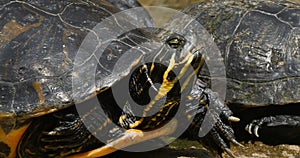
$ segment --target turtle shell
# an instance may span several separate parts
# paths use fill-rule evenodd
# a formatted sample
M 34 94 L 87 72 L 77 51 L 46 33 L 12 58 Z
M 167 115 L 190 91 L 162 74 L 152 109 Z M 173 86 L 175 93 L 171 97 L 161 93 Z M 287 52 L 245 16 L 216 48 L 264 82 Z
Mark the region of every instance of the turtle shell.
M 29 125 L 33 117 L 44 115 L 73 105 L 78 103 L 83 102 L 96 95 L 100 90 L 112 85 L 124 76 L 118 75 L 131 67 L 127 66 L 120 67 L 118 72 L 112 72 L 111 68 L 116 63 L 112 59 L 117 59 L 122 55 L 123 51 L 115 51 L 129 49 L 134 43 L 129 43 L 124 37 L 123 46 L 117 41 L 110 45 L 103 54 L 108 55 L 111 51 L 115 52 L 111 58 L 107 56 L 99 58 L 99 63 L 93 66 L 98 68 L 93 73 L 97 74 L 97 78 L 93 80 L 98 84 L 87 84 L 83 76 L 78 76 L 77 71 L 74 71 L 75 59 L 80 59 L 85 60 L 96 59 L 94 54 L 82 53 L 79 55 L 81 45 L 88 35 L 93 34 L 99 44 L 100 34 L 93 30 L 96 26 L 107 18 L 119 12 L 124 7 L 129 7 L 129 5 L 122 7 L 122 4 L 115 6 L 108 2 L 103 0 L 95 0 L 87 1 L 83 0 L 45 1 L 10 1 L 6 0 L 0 2 L 0 98 L 0 154 L 9 157 L 15 157 L 15 151 L 22 135 Z M 115 24 L 130 21 L 131 16 L 123 20 L 119 18 L 114 21 L 109 21 L 114 27 L 105 26 L 97 29 L 110 31 L 119 30 L 118 27 L 124 27 Z M 76 94 L 72 84 L 74 77 L 78 84 L 87 89 Z M 125 63 L 129 64 L 138 62 L 137 58 L 127 58 Z M 137 21 L 133 15 L 132 18 L 137 23 L 149 23 L 149 18 Z M 138 43 L 142 39 L 128 35 L 127 37 Z M 147 35 L 139 35 L 145 39 Z M 138 31 L 132 35 L 138 34 L 142 33 Z M 108 80 L 111 82 L 99 82 L 104 81 Z M 84 64 L 81 67 L 89 66 Z
M 300 5 L 294 3 L 278 0 L 274 1 L 246 0 L 215 1 L 208 3 L 202 3 L 194 5 L 189 8 L 185 9 L 185 13 L 190 14 L 200 22 L 213 36 L 215 41 L 222 53 L 226 69 L 227 85 L 226 101 L 229 103 L 258 106 L 263 106 L 273 104 L 285 104 L 299 102 L 300 98 L 300 47 L 299 43 L 300 39 Z M 208 68 L 203 68 L 200 74 L 204 80 L 209 80 Z
M 81 102 L 91 97 L 96 95 L 96 91 L 108 86 L 108 83 L 104 82 L 97 84 L 98 88 L 92 87 L 96 85 L 84 85 L 90 91 L 85 91 L 85 94 L 77 97 L 78 93 L 72 93 L 72 77 L 77 74 L 73 74 L 74 61 L 82 42 L 89 33 L 95 33 L 95 37 L 99 36 L 92 29 L 104 19 L 120 11 L 117 7 L 106 1 L 71 1 L 4 1 L 0 2 L 0 18 L 1 16 L 0 28 L 0 118 L 9 118 L 17 116 L 24 119 L 29 117 L 38 116 L 64 108 L 75 103 L 74 98 L 81 98 L 75 101 Z M 101 77 L 96 80 L 100 80 L 113 73 L 108 69 L 105 69 L 99 66 L 96 73 Z M 111 66 L 115 63 L 108 58 L 101 58 L 101 63 L 110 63 L 106 66 Z M 122 77 L 115 72 L 114 77 L 111 81 L 110 85 Z M 130 58 L 125 61 L 129 64 L 132 62 L 136 62 L 136 58 Z M 113 54 L 116 59 L 122 54 L 119 50 L 120 54 Z M 127 67 L 121 67 L 119 72 L 129 68 Z M 86 54 L 87 59 L 92 54 Z M 118 49 L 122 49 L 121 45 Z

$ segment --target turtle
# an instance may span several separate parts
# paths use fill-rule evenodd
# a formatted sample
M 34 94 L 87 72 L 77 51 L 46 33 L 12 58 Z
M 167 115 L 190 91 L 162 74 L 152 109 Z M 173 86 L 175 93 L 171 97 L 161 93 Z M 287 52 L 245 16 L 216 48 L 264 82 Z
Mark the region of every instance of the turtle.
M 235 131 L 238 135 L 242 135 L 251 139 L 259 137 L 268 143 L 273 144 L 286 143 L 299 144 L 300 140 L 299 136 L 300 114 L 299 104 L 300 100 L 300 56 L 299 44 L 300 34 L 299 30 L 300 12 L 300 4 L 282 0 L 267 1 L 255 0 L 230 0 L 220 1 L 216 0 L 211 2 L 199 3 L 191 6 L 183 10 L 184 13 L 190 15 L 212 34 L 215 42 L 222 53 L 222 60 L 225 65 L 227 86 L 225 102 L 230 108 L 241 120 L 239 124 L 233 124 Z M 204 66 L 199 76 L 209 85 L 212 78 L 208 72 L 208 68 Z
M 196 139 L 201 140 L 197 132 L 207 113 L 210 119 L 210 131 L 205 139 L 216 147 L 215 151 L 225 151 L 231 154 L 228 146 L 229 142 L 240 144 L 234 139 L 233 129 L 228 125 L 230 121 L 240 120 L 233 116 L 231 110 L 223 104 L 217 94 L 204 85 L 200 79 L 192 77 L 201 70 L 203 62 L 203 51 L 210 48 L 201 43 L 198 38 L 193 38 L 194 33 L 187 30 L 180 34 L 176 33 L 175 24 L 183 20 L 177 19 L 166 29 L 139 29 L 127 30 L 127 21 L 136 21 L 129 26 L 135 28 L 135 24 L 151 25 L 147 18 L 138 18 L 144 14 L 126 14 L 125 18 L 117 18 L 116 14 L 120 11 L 138 3 L 131 3 L 112 1 L 115 5 L 103 0 L 27 1 L 12 1 L 6 0 L 0 2 L 1 31 L 0 36 L 0 150 L 0 157 L 67 157 L 95 157 L 102 156 L 129 145 L 172 133 L 185 123 L 184 119 L 191 121 Z M 123 90 L 122 88 L 129 90 L 128 94 L 121 94 L 117 96 L 128 95 L 142 107 L 142 116 L 136 115 L 135 107 L 126 98 L 120 104 L 114 97 L 113 92 Z M 184 116 L 180 120 L 172 119 L 178 109 L 183 109 Z M 110 40 L 100 40 L 108 36 L 113 36 L 119 29 L 126 32 Z M 180 31 L 190 21 L 184 21 L 176 31 Z M 148 92 L 151 87 L 155 98 L 152 102 Z M 103 20 L 109 24 L 94 30 Z M 146 116 L 153 109 L 159 111 L 153 115 Z M 185 82 L 180 83 L 175 71 L 180 72 L 178 77 Z M 106 137 L 105 141 L 101 142 L 97 136 Z M 102 50 L 102 45 L 104 51 L 99 56 L 98 51 Z M 185 101 L 180 105 L 182 95 Z M 156 130 L 149 134 L 145 131 Z M 203 31 L 195 28 L 195 32 Z M 94 79 L 94 84 L 88 81 Z M 124 82 L 127 87 L 122 87 Z M 155 83 L 161 83 L 160 87 Z

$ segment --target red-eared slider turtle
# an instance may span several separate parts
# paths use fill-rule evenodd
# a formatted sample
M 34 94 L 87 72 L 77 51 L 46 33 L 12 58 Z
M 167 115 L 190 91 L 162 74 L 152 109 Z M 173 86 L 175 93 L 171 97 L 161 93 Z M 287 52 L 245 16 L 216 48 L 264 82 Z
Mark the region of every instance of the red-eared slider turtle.
M 243 126 L 250 134 L 254 134 L 258 137 L 263 135 L 263 128 L 271 128 L 275 134 L 274 128 L 278 130 L 284 126 L 288 128 L 280 134 L 291 138 L 293 142 L 299 144 L 300 106 L 300 47 L 299 43 L 300 39 L 300 5 L 295 3 L 282 0 L 271 1 L 249 0 L 227 0 L 225 1 L 214 1 L 206 3 L 200 3 L 187 8 L 184 12 L 191 15 L 195 18 L 213 35 L 214 39 L 222 53 L 226 69 L 227 83 L 226 101 L 231 108 L 241 119 L 241 123 L 248 124 Z M 203 69 L 201 72 L 202 79 L 209 81 L 209 73 Z M 288 129 L 299 132 L 292 135 L 288 134 Z
M 100 57 L 94 52 L 78 55 L 77 53 L 84 38 L 90 33 L 94 42 L 104 43 L 109 41 L 101 41 L 97 31 L 91 30 L 100 22 L 120 10 L 106 1 L 86 0 L 44 1 L 13 1 L 5 0 L 0 2 L 0 103 L 0 157 L 60 157 L 89 150 L 93 151 L 79 155 L 83 157 L 104 155 L 114 150 L 112 146 L 106 146 L 97 150 L 92 150 L 104 145 L 89 132 L 94 129 L 94 134 L 105 135 L 109 138 L 122 137 L 112 142 L 121 147 L 147 139 L 170 133 L 176 126 L 176 120 L 172 122 L 168 128 L 157 131 L 154 135 L 139 136 L 145 130 L 155 129 L 162 125 L 174 115 L 179 107 L 179 96 L 184 94 L 189 102 L 188 106 L 190 114 L 185 116 L 193 118 L 193 114 L 196 118 L 192 125 L 200 125 L 210 104 L 218 105 L 215 111 L 210 113 L 215 123 L 211 123 L 210 142 L 229 152 L 227 142 L 231 141 L 237 143 L 234 138 L 232 130 L 223 120 L 237 120 L 231 116 L 231 111 L 217 99 L 216 94 L 205 88 L 199 80 L 194 80 L 189 76 L 196 71 L 188 72 L 187 67 L 191 65 L 198 73 L 203 61 L 201 47 L 191 47 L 191 42 L 197 43 L 196 39 L 190 38 L 172 33 L 162 33 L 161 39 L 152 38 L 151 34 L 138 29 L 121 36 L 111 43 Z M 111 92 L 111 85 L 118 85 L 120 80 L 125 81 L 128 76 L 131 83 L 129 89 L 133 99 L 143 105 L 149 102 L 148 88 L 152 87 L 156 90 L 154 93 L 158 100 L 166 96 L 166 101 L 159 112 L 151 117 L 137 117 L 131 112 L 133 108 L 126 104 L 123 109 L 118 108 Z M 77 70 L 73 70 L 74 59 L 78 57 L 84 60 L 80 72 L 89 71 L 90 66 L 98 67 L 94 71 L 96 84 L 90 84 L 87 80 L 92 76 L 79 76 Z M 135 48 L 135 54 L 128 55 L 124 58 L 123 53 L 142 42 L 163 40 L 162 46 L 156 51 L 150 51 L 156 44 Z M 94 100 L 98 98 L 103 109 L 111 119 L 109 120 L 95 109 L 81 109 L 85 116 L 81 117 L 77 114 L 74 104 L 78 107 L 85 107 L 94 106 Z M 120 28 L 126 28 L 123 21 L 130 21 L 131 17 L 126 16 L 123 20 L 113 16 L 112 26 L 100 28 L 100 32 L 105 30 L 116 31 Z M 188 77 L 183 83 L 184 91 L 178 90 L 178 80 L 172 71 L 179 70 L 181 78 Z M 132 68 L 146 59 L 158 59 L 167 66 L 159 63 L 143 63 L 141 67 L 134 69 Z M 137 129 L 125 131 L 125 134 L 117 130 L 109 129 L 112 122 L 126 129 Z M 142 112 L 146 113 L 154 107 L 154 103 L 161 103 L 156 100 Z M 73 87 L 74 79 L 80 78 L 79 87 Z M 82 120 L 90 120 L 91 124 L 86 128 Z M 162 83 L 162 88 L 155 88 L 157 81 Z M 86 65 L 92 61 L 96 61 L 96 65 Z M 115 66 L 119 58 L 122 64 Z M 137 23 L 148 23 L 142 20 Z M 128 143 L 128 139 L 136 140 Z M 116 71 L 112 70 L 116 66 Z

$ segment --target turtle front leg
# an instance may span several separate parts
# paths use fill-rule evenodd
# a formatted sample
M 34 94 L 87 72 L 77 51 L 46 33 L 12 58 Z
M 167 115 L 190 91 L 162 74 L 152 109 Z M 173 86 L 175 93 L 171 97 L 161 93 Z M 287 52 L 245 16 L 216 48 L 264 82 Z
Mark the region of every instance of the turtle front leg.
M 223 103 L 218 97 L 218 95 L 209 89 L 205 87 L 201 80 L 197 80 L 190 95 L 188 97 L 189 101 L 187 104 L 189 108 L 188 112 L 188 116 L 193 116 L 193 120 L 188 132 L 195 138 L 195 137 L 205 146 L 214 153 L 217 151 L 219 154 L 224 151 L 233 157 L 235 155 L 230 151 L 229 146 L 229 142 L 242 146 L 242 145 L 235 140 L 233 129 L 227 124 L 230 122 L 237 122 L 240 120 L 237 118 L 232 116 L 231 110 L 226 106 Z
M 267 127 L 284 126 L 296 127 L 300 127 L 300 116 L 294 115 L 273 115 L 275 116 L 270 116 L 259 118 L 261 119 L 256 119 L 254 120 L 245 127 L 246 131 L 248 131 L 248 133 L 252 135 L 253 133 L 256 137 L 260 137 L 259 136 L 258 132 L 259 128 Z
M 165 136 L 173 133 L 177 127 L 177 120 L 173 119 L 167 124 L 157 129 L 156 130 L 155 132 L 139 130 L 137 129 L 130 129 L 125 132 L 122 137 L 118 138 L 118 139 L 111 142 L 102 147 L 86 152 L 69 156 L 66 158 L 88 158 L 101 157 L 107 155 L 116 151 L 120 149 L 122 149 L 129 146 L 155 138 L 157 138 L 161 136 Z

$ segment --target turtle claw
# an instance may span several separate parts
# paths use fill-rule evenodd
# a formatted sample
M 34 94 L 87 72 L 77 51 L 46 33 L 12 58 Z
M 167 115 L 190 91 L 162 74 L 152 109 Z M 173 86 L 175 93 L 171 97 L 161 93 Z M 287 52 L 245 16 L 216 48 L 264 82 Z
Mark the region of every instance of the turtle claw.
M 245 128 L 245 129 L 251 136 L 253 134 L 257 137 L 259 137 L 258 131 L 260 127 L 260 125 L 256 125 L 252 123 L 248 124 Z
M 245 129 L 251 136 L 253 134 L 257 137 L 259 137 L 258 130 L 260 127 L 259 125 L 256 125 L 252 123 L 248 124 L 245 128 Z
M 260 127 L 264 124 L 269 122 L 269 120 L 263 118 L 263 119 L 254 120 L 245 127 L 245 130 L 251 135 L 253 134 L 257 137 L 259 137 L 258 131 Z
M 300 122 L 299 124 L 300 117 L 299 116 L 291 115 L 274 115 L 276 116 L 271 116 L 263 117 L 259 119 L 256 119 L 254 120 L 245 127 L 245 129 L 250 135 L 254 134 L 257 137 L 259 137 L 258 130 L 265 127 L 269 127 L 284 126 L 288 126 L 292 127 L 299 126 Z
M 229 148 L 224 148 L 225 152 L 230 156 L 234 158 L 236 158 L 236 157 L 233 153 Z
M 245 146 L 241 144 L 234 139 L 231 140 L 232 143 L 241 147 L 245 147 Z
M 252 135 L 252 130 L 251 132 L 252 127 L 252 123 L 248 124 L 245 128 L 245 129 L 250 135 Z
M 241 120 L 234 116 L 232 111 L 224 103 L 219 97 L 217 93 L 212 91 L 211 89 L 207 88 L 203 91 L 198 90 L 204 87 L 200 78 L 196 83 L 191 92 L 189 105 L 190 109 L 186 110 L 189 113 L 193 113 L 191 114 L 196 116 L 194 116 L 192 125 L 189 130 L 194 137 L 198 137 L 202 144 L 214 154 L 219 155 L 224 152 L 228 153 L 229 156 L 235 157 L 233 153 L 229 149 L 230 142 L 234 144 L 240 146 L 244 146 L 235 140 L 234 131 L 230 126 L 230 122 L 238 122 Z M 206 135 L 202 133 L 205 125 L 207 125 L 205 129 L 210 129 Z M 190 106 L 194 104 L 196 106 Z M 201 101 L 199 104 L 199 100 Z
M 234 132 L 233 130 L 228 123 L 229 122 L 239 122 L 240 120 L 238 117 L 232 116 L 233 114 L 231 110 L 226 106 L 224 104 L 221 100 L 217 97 L 218 95 L 210 90 L 211 89 L 206 89 L 205 91 L 208 97 L 209 103 L 207 110 L 211 112 L 211 117 L 214 123 L 212 130 L 209 132 L 210 134 L 213 138 L 215 144 L 217 145 L 221 152 L 225 151 L 226 153 L 232 157 L 237 157 L 230 151 L 229 146 L 230 142 L 234 144 L 239 146 L 244 147 L 242 144 L 238 143 L 235 139 Z M 209 148 L 209 144 L 208 142 L 208 146 Z
M 259 126 L 255 126 L 254 129 L 254 135 L 257 137 L 259 137 L 258 132 Z
M 213 138 L 213 139 L 219 148 L 220 148 L 224 151 L 230 156 L 232 157 L 236 157 L 231 151 L 229 148 L 229 142 L 233 143 L 234 144 L 243 147 L 245 147 L 237 141 L 234 136 L 234 132 L 231 127 L 223 122 L 222 121 L 219 117 L 214 116 L 216 121 L 215 125 L 211 131 L 210 132 L 210 133 Z
M 238 117 L 230 116 L 228 117 L 228 121 L 235 122 L 239 122 L 240 120 Z

